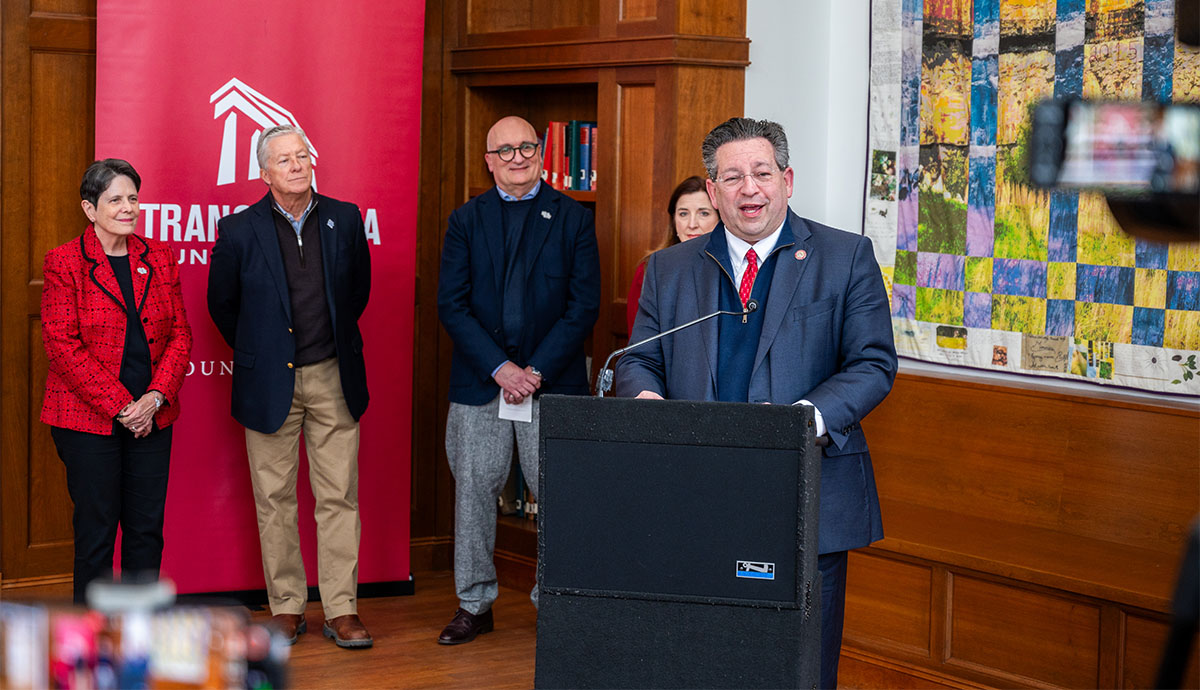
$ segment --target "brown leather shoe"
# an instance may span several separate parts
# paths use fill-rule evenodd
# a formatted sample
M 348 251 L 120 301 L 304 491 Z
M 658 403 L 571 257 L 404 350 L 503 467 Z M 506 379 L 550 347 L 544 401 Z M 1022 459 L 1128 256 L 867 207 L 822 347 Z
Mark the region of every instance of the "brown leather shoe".
M 359 618 L 357 614 L 346 614 L 324 622 L 323 629 L 324 636 L 333 639 L 338 647 L 347 648 L 369 648 L 373 646 L 373 641 L 369 633 Z
M 287 644 L 294 645 L 298 640 L 298 636 L 307 630 L 306 620 L 302 614 L 276 614 L 270 619 L 268 626 L 274 628 L 287 640 Z
M 449 645 L 456 645 L 470 642 L 479 634 L 491 632 L 494 628 L 493 615 L 491 609 L 481 614 L 471 614 L 460 607 L 456 612 L 454 619 L 445 627 L 438 639 L 438 644 Z

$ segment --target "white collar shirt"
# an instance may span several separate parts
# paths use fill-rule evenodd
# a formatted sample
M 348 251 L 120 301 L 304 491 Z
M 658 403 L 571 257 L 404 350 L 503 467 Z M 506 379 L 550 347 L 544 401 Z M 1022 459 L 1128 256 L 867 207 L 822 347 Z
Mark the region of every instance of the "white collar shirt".
M 497 190 L 502 200 L 507 202 L 522 201 L 534 198 L 540 189 L 541 182 L 539 179 L 531 190 L 519 199 L 515 196 L 503 190 L 497 184 Z
M 742 277 L 748 265 L 745 257 L 748 251 L 753 247 L 758 258 L 758 267 L 768 258 L 778 242 L 783 226 L 786 221 L 786 217 L 784 222 L 771 234 L 752 245 L 737 237 L 727 229 L 724 230 L 731 264 L 734 272 L 733 276 L 735 289 L 740 288 Z

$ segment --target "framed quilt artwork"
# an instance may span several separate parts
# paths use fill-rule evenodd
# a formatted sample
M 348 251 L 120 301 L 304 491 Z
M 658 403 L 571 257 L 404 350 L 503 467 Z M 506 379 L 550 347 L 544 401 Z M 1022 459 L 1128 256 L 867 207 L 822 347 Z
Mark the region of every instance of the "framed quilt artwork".
M 1200 242 L 1159 244 L 1130 237 L 1115 223 L 1101 194 L 1031 188 L 1024 170 L 1031 104 L 1050 97 L 1200 103 L 1200 50 L 1176 44 L 1172 0 L 872 0 L 868 178 L 864 222 L 888 286 L 897 350 L 903 356 L 939 363 L 1200 396 Z

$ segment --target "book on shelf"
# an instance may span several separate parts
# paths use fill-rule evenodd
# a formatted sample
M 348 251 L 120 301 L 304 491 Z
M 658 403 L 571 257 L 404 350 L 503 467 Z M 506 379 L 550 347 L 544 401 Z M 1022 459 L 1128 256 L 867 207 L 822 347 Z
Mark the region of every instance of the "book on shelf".
M 551 121 L 551 125 L 553 132 L 555 155 L 552 162 L 553 177 L 555 181 L 552 186 L 556 189 L 561 190 L 566 189 L 568 185 L 566 178 L 567 169 L 565 163 L 565 129 L 566 123 L 558 121 Z
M 594 149 L 593 140 L 596 124 L 589 122 L 582 122 L 579 126 L 579 159 L 576 168 L 578 172 L 578 180 L 577 189 L 583 191 L 589 191 L 593 189 L 594 167 L 592 163 L 593 149 Z
M 595 189 L 596 171 L 596 122 L 572 120 L 568 121 L 550 121 L 546 127 L 543 149 L 543 168 L 542 179 L 556 190 L 590 191 Z
M 589 126 L 585 123 L 581 123 L 579 127 L 579 157 L 576 167 L 578 178 L 577 190 L 590 190 L 590 176 L 589 172 L 590 154 L 590 141 L 589 137 L 590 131 Z
M 545 132 L 542 151 L 543 159 L 542 179 L 553 188 L 557 189 L 557 176 L 552 169 L 552 162 L 557 152 L 554 146 L 553 139 L 553 123 L 549 123 Z
M 563 163 L 566 176 L 564 180 L 564 189 L 571 190 L 576 189 L 577 174 L 575 170 L 575 162 L 578 158 L 578 136 L 577 131 L 578 121 L 572 120 L 565 123 L 564 134 L 565 142 Z
M 599 150 L 597 140 L 597 128 L 594 123 L 590 128 L 590 133 L 589 138 L 591 147 L 590 150 L 589 189 L 595 190 L 596 185 L 596 172 L 599 166 L 597 160 L 599 156 Z
M 498 504 L 498 513 L 502 516 L 509 516 L 521 518 L 528 520 L 535 520 L 538 508 L 536 500 L 525 479 L 519 462 L 515 461 L 511 464 L 509 474 L 505 486 L 497 500 Z

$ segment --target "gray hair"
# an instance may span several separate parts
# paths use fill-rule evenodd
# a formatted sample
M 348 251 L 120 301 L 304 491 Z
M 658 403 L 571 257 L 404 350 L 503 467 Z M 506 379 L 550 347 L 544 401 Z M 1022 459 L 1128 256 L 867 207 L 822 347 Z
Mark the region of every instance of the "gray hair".
M 772 121 L 747 118 L 731 118 L 712 129 L 703 141 L 701 150 L 706 171 L 710 179 L 717 180 L 717 171 L 716 152 L 723 144 L 759 138 L 764 138 L 772 145 L 777 165 L 782 170 L 788 168 L 789 156 L 787 138 L 783 129 L 779 124 Z
M 278 137 L 290 134 L 295 134 L 299 135 L 312 156 L 311 146 L 306 135 L 302 129 L 296 126 L 290 125 L 280 125 L 271 128 L 262 133 L 257 141 L 256 154 L 260 169 L 265 169 L 268 163 L 267 159 L 268 153 L 267 145 L 270 140 Z
M 80 193 L 81 199 L 87 201 L 94 206 L 98 205 L 99 197 L 112 183 L 119 176 L 127 176 L 133 183 L 136 190 L 140 190 L 141 178 L 131 164 L 124 160 L 115 158 L 108 158 L 94 161 L 86 170 L 82 179 L 80 187 Z

